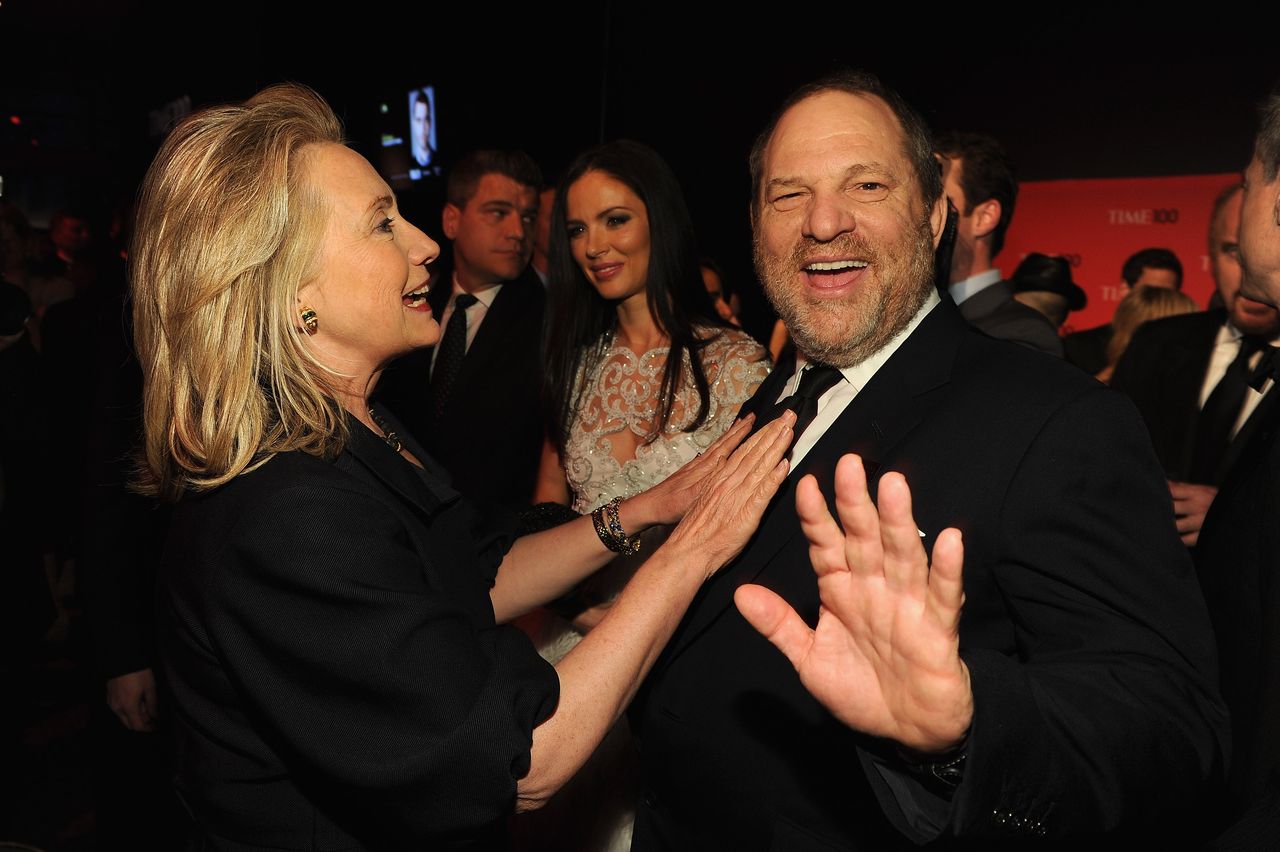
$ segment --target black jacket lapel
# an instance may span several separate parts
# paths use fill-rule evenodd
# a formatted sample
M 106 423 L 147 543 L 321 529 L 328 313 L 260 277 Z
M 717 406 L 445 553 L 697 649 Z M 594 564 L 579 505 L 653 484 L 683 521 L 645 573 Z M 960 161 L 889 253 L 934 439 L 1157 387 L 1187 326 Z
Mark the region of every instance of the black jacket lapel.
M 502 358 L 510 327 L 519 320 L 522 293 L 518 289 L 527 285 L 521 278 L 502 286 L 489 307 L 464 358 L 448 402 L 446 406 L 446 412 L 454 401 L 473 393 L 488 393 L 480 379 L 488 370 L 487 365 L 496 358 Z
M 954 305 L 944 302 L 937 306 L 859 393 L 789 475 L 741 555 L 705 585 L 670 644 L 666 657 L 672 659 L 729 608 L 736 587 L 756 580 L 801 531 L 794 509 L 795 484 L 806 474 L 815 474 L 834 515 L 833 475 L 836 463 L 845 453 L 856 452 L 863 457 L 873 500 L 877 478 L 882 471 L 882 461 L 897 443 L 919 424 L 939 398 L 938 392 L 948 383 L 958 348 L 969 330 Z M 768 392 L 770 404 L 781 390 L 780 384 L 766 392 L 767 380 L 756 399 Z M 795 570 L 796 565 L 778 565 L 779 570 Z M 806 561 L 804 571 L 812 570 Z
M 417 511 L 429 517 L 442 506 L 457 501 L 459 494 L 445 484 L 450 478 L 422 449 L 397 420 L 384 409 L 375 407 L 377 413 L 432 474 L 436 482 L 430 484 L 413 469 L 411 465 L 380 438 L 353 417 L 348 417 L 350 436 L 346 449 L 353 465 L 357 465 L 383 483 Z M 340 456 L 339 465 L 345 461 Z

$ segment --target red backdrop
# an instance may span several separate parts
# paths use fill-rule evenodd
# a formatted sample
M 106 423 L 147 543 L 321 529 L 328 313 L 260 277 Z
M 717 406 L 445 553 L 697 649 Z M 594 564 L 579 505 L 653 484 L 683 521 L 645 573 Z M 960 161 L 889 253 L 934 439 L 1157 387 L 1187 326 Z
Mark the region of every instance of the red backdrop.
M 1214 288 L 1207 257 L 1207 231 L 1212 202 L 1220 190 L 1240 180 L 1239 173 L 1173 177 L 1022 182 L 1014 218 L 996 264 L 1007 278 L 1030 251 L 1066 256 L 1072 264 L 1072 279 L 1089 294 L 1086 309 L 1070 314 L 1063 333 L 1110 322 L 1117 302 L 1123 297 L 1121 269 L 1126 257 L 1146 247 L 1167 247 L 1177 255 L 1184 268 L 1183 291 L 1204 308 Z

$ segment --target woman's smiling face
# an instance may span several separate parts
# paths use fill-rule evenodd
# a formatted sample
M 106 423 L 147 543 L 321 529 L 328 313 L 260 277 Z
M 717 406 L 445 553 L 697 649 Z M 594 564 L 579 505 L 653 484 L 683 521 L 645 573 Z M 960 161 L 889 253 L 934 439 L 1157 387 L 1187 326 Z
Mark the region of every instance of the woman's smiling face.
M 636 193 L 624 183 L 606 172 L 596 170 L 587 172 L 569 187 L 566 199 L 566 227 L 572 256 L 587 279 L 605 299 L 616 302 L 645 297 L 650 251 L 650 232 L 646 206 Z

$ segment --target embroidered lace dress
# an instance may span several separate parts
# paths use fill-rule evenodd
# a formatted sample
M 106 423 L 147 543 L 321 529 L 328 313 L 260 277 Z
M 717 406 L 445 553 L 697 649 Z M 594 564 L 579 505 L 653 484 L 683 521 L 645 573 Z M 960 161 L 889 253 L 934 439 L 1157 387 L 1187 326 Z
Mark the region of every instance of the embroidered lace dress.
M 681 431 L 695 419 L 699 403 L 688 354 L 668 425 L 652 444 L 643 443 L 655 421 L 668 347 L 659 347 L 639 355 L 605 337 L 599 342 L 600 356 L 590 374 L 582 367 L 575 378 L 574 393 L 585 386 L 587 391 L 567 439 L 563 460 L 576 512 L 587 513 L 615 497 L 626 498 L 656 485 L 728 430 L 741 407 L 767 375 L 771 366 L 766 351 L 742 331 L 704 329 L 705 336 L 717 335 L 700 353 L 710 392 L 709 415 L 693 433 Z M 596 852 L 625 852 L 631 848 L 634 800 L 640 787 L 634 746 L 624 717 L 617 723 L 581 770 L 540 814 L 542 835 L 557 838 L 557 847 Z M 634 573 L 669 534 L 671 527 L 661 526 L 644 531 L 640 553 L 619 556 L 581 585 L 575 594 L 585 607 L 611 602 Z M 556 663 L 580 641 L 582 634 L 565 620 L 549 613 L 533 637 L 540 654 Z
M 715 336 L 700 353 L 709 388 L 709 410 L 703 424 L 693 432 L 682 431 L 697 415 L 698 399 L 687 351 L 682 379 L 666 429 L 653 443 L 643 444 L 655 419 L 668 347 L 658 347 L 639 355 L 605 337 L 598 343 L 602 353 L 588 376 L 585 366 L 579 369 L 573 391 L 585 386 L 588 390 L 568 434 L 563 461 L 575 511 L 585 514 L 614 498 L 631 497 L 659 483 L 728 430 L 741 407 L 767 375 L 771 367 L 766 351 L 745 333 L 735 329 L 702 331 Z M 620 555 L 580 586 L 576 593 L 584 608 L 612 601 L 635 571 L 668 536 L 671 527 L 655 526 L 643 532 L 641 551 L 634 556 Z M 563 619 L 550 615 L 533 637 L 540 653 L 555 664 L 581 639 L 581 634 Z M 618 459 L 632 446 L 636 449 L 631 457 Z
M 625 347 L 614 345 L 610 334 L 599 342 L 602 353 L 590 375 L 581 367 L 575 381 L 575 393 L 585 383 L 588 391 L 567 439 L 563 461 L 573 497 L 573 508 L 580 513 L 589 512 L 612 499 L 633 496 L 661 482 L 728 430 L 741 407 L 767 375 L 771 366 L 763 349 L 745 333 L 730 328 L 706 345 L 700 354 L 710 389 L 710 405 L 707 418 L 695 432 L 682 431 L 696 418 L 699 402 L 687 351 L 682 378 L 667 426 L 657 440 L 637 447 L 633 458 L 618 460 L 614 442 L 626 432 L 636 436 L 619 445 L 626 447 L 647 437 L 657 417 L 662 380 L 669 348 L 654 348 L 639 356 Z

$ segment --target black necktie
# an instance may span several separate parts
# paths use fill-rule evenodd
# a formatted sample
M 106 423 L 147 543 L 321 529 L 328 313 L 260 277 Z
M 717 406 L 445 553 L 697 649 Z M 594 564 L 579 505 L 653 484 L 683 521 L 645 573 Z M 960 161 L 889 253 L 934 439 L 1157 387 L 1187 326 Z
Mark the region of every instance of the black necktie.
M 1268 345 L 1263 347 L 1262 354 L 1250 375 L 1249 384 L 1254 390 L 1261 393 L 1263 388 L 1268 380 L 1277 381 L 1280 377 L 1280 351 L 1277 347 Z
M 765 417 L 757 421 L 757 428 L 775 419 L 787 410 L 795 411 L 797 419 L 793 427 L 792 447 L 817 414 L 819 397 L 844 378 L 837 368 L 811 361 L 801 374 L 799 385 L 796 391 L 775 404 Z
M 456 296 L 452 313 L 440 342 L 429 389 L 430 399 L 430 409 L 434 418 L 440 419 L 466 353 L 467 309 L 478 300 L 474 295 L 461 293 Z
M 1191 481 L 1206 484 L 1217 484 L 1219 467 L 1230 443 L 1231 435 L 1246 397 L 1253 371 L 1249 365 L 1250 358 L 1265 345 L 1261 339 L 1245 335 L 1241 338 L 1239 352 L 1207 399 L 1198 417 L 1190 474 Z

